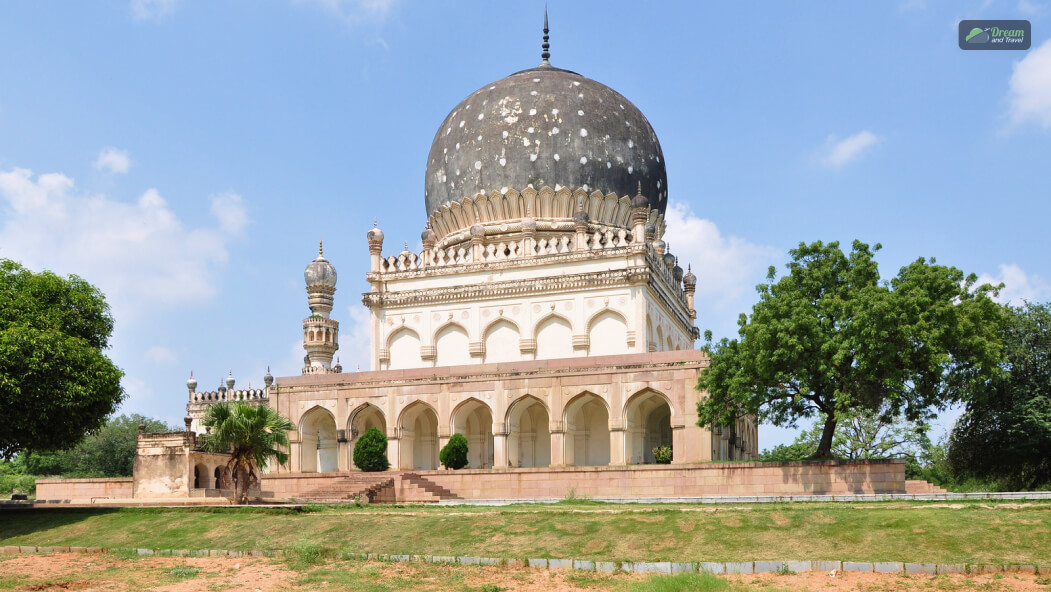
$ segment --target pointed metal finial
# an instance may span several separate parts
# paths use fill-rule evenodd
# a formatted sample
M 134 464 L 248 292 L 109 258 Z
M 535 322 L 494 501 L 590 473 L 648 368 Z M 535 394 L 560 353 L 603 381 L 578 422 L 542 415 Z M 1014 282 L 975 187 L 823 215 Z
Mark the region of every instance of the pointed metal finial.
M 319 239 L 319 257 L 323 256 L 323 240 Z
M 374 228 L 377 228 L 378 226 L 378 217 L 376 218 L 374 218 Z
M 641 195 L 641 180 L 637 182 L 637 194 Z
M 545 4 L 545 8 L 542 51 L 542 65 L 549 65 L 550 51 L 548 18 L 547 7 Z

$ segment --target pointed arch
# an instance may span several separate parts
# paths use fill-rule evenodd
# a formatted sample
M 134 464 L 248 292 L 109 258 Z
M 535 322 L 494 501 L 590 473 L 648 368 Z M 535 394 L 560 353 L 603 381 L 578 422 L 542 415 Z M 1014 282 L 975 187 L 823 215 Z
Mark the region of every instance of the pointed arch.
M 623 410 L 625 437 L 625 460 L 629 464 L 655 463 L 653 448 L 666 446 L 673 449 L 674 454 L 672 431 L 672 418 L 679 415 L 671 399 L 662 392 L 647 387 L 633 394 L 625 403 Z
M 608 465 L 610 461 L 610 437 L 609 426 L 610 410 L 608 402 L 602 397 L 589 391 L 584 391 L 572 398 L 565 406 L 563 415 L 564 437 L 564 452 L 565 464 L 573 466 L 601 466 Z
M 449 366 L 471 364 L 469 349 L 470 337 L 465 327 L 454 321 L 449 321 L 437 329 L 434 334 L 432 343 L 436 349 L 436 366 Z
M 332 472 L 338 470 L 338 444 L 335 419 L 332 412 L 316 404 L 301 416 L 299 428 L 300 440 L 300 466 L 302 472 Z
M 518 324 L 511 320 L 504 317 L 499 317 L 487 326 L 483 332 L 482 337 L 485 347 L 485 362 L 506 362 L 521 360 L 520 345 L 521 334 Z
M 563 315 L 552 312 L 539 321 L 534 330 L 534 338 L 537 344 L 536 359 L 549 359 L 568 358 L 574 355 L 572 342 L 573 332 L 571 321 Z
M 388 369 L 418 368 L 422 366 L 421 351 L 421 343 L 419 335 L 416 331 L 405 326 L 401 326 L 393 331 L 389 336 L 386 345 L 389 355 Z
M 625 316 L 614 309 L 604 308 L 589 319 L 587 326 L 589 342 L 589 355 L 614 355 L 628 353 L 627 338 L 628 325 Z
M 491 407 L 482 400 L 471 397 L 458 404 L 453 410 L 450 416 L 450 423 L 451 433 L 460 433 L 468 439 L 468 468 L 492 468 L 494 460 L 493 412 Z
M 508 433 L 507 442 L 507 456 L 510 467 L 549 467 L 551 457 L 549 428 L 550 422 L 550 413 L 546 404 L 537 397 L 526 394 L 515 399 L 509 406 L 504 418 Z
M 399 449 L 398 468 L 403 469 L 429 470 L 438 468 L 438 417 L 434 408 L 428 404 L 421 401 L 415 401 L 403 409 L 398 417 L 397 428 L 399 443 Z

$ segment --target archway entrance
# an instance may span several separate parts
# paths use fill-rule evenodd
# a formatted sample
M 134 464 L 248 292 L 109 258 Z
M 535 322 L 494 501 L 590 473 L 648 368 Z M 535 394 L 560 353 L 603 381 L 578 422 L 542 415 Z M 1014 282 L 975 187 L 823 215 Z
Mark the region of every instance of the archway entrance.
M 513 404 L 508 415 L 508 460 L 511 466 L 525 468 L 550 466 L 550 457 L 549 415 L 545 406 L 538 400 L 532 397 L 524 397 Z
M 453 432 L 463 434 L 468 439 L 468 468 L 492 468 L 494 460 L 494 439 L 492 431 L 493 420 L 489 407 L 477 399 L 470 399 L 458 407 L 453 414 Z
M 359 408 L 351 417 L 349 424 L 350 441 L 349 442 L 349 453 L 350 463 L 353 467 L 353 454 L 354 448 L 358 441 L 368 429 L 375 427 L 386 435 L 386 420 L 381 410 L 374 405 L 366 404 Z
M 413 403 L 402 414 L 399 426 L 399 468 L 404 469 L 430 470 L 438 468 L 438 422 L 436 413 L 431 407 L 423 403 Z
M 338 470 L 338 445 L 335 421 L 331 413 L 323 408 L 316 407 L 304 414 L 301 424 L 301 472 L 333 472 Z
M 653 448 L 664 446 L 671 448 L 673 444 L 671 425 L 671 408 L 666 398 L 662 395 L 653 391 L 644 391 L 631 398 L 625 408 L 625 461 L 630 464 L 651 464 L 655 462 Z
M 610 463 L 609 413 L 604 401 L 596 395 L 589 393 L 580 395 L 567 405 L 565 415 L 565 464 L 572 466 L 604 466 Z

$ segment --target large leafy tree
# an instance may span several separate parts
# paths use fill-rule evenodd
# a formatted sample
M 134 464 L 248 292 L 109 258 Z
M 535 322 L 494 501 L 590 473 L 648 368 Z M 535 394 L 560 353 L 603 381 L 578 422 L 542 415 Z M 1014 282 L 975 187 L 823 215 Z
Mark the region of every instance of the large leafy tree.
M 897 458 L 914 460 L 924 457 L 932 445 L 927 433 L 929 426 L 923 423 L 911 422 L 899 417 L 887 417 L 875 412 L 862 410 L 856 413 L 841 416 L 832 441 L 831 456 L 838 459 L 856 460 Z M 792 444 L 778 446 L 773 449 L 763 451 L 760 455 L 760 461 L 797 461 L 812 457 L 816 451 L 823 432 L 824 420 L 819 416 L 812 428 L 799 434 Z
M 750 317 L 741 314 L 738 339 L 706 344 L 712 363 L 699 379 L 698 387 L 709 395 L 698 404 L 700 426 L 726 425 L 742 414 L 753 414 L 776 425 L 795 426 L 798 419 L 821 415 L 824 419 L 814 458 L 829 458 L 837 425 L 843 416 L 866 410 L 890 419 L 899 415 L 910 421 L 923 421 L 949 404 L 960 400 L 974 384 L 986 380 L 997 372 L 1000 353 L 999 327 L 1002 321 L 1001 307 L 989 297 L 997 288 L 987 285 L 975 286 L 976 277 L 922 258 L 904 267 L 889 282 L 881 281 L 873 249 L 856 240 L 850 253 L 843 252 L 837 242 L 804 244 L 790 251 L 788 274 L 778 279 L 772 266 L 766 283 L 757 286 L 760 298 Z
M 948 459 L 953 472 L 959 476 L 1000 480 L 1008 489 L 1028 489 L 1051 484 L 1051 307 L 1047 304 L 1028 304 L 1010 309 L 1003 333 L 1005 372 L 988 382 L 977 385 L 964 413 L 956 423 L 949 440 Z
M 210 406 L 201 422 L 209 431 L 203 438 L 205 449 L 217 453 L 226 453 L 232 455 L 226 466 L 225 474 L 232 478 L 235 489 L 235 503 L 242 504 L 247 501 L 248 490 L 259 481 L 257 470 L 266 467 L 272 459 L 279 464 L 287 463 L 289 443 L 287 432 L 294 429 L 294 425 L 267 405 L 251 405 L 239 402 L 218 402 Z
M 113 320 L 103 294 L 88 282 L 73 275 L 64 278 L 50 272 L 34 273 L 12 261 L 0 259 L 0 419 L 0 457 L 8 458 L 18 451 L 28 449 L 40 451 L 66 449 L 99 427 L 126 396 L 119 382 L 123 374 L 105 354 L 113 328 Z

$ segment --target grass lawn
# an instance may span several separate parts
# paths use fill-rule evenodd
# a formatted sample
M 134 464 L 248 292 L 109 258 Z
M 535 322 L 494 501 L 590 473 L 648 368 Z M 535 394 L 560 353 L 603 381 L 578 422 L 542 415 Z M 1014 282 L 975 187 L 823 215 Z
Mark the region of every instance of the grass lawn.
M 621 505 L 584 503 L 495 507 L 309 507 L 304 510 L 244 508 L 126 509 L 45 509 L 0 512 L 0 545 L 72 546 L 138 548 L 262 550 L 312 545 L 334 552 L 471 556 L 513 558 L 567 558 L 612 561 L 675 561 L 828 560 L 1051 565 L 1051 502 L 1005 503 L 990 502 L 940 503 L 905 502 L 760 504 L 729 506 L 691 505 Z

